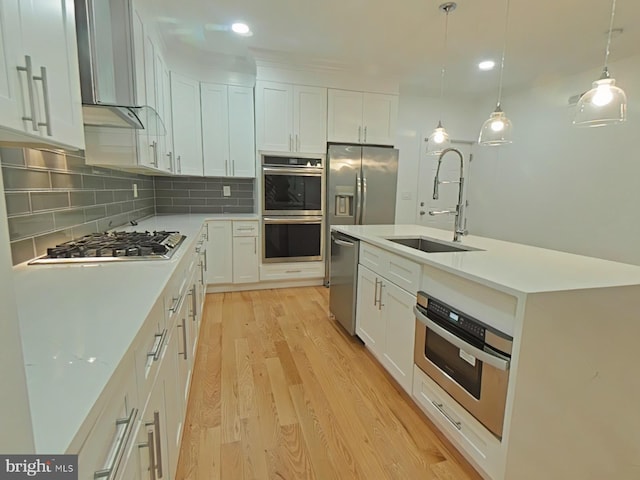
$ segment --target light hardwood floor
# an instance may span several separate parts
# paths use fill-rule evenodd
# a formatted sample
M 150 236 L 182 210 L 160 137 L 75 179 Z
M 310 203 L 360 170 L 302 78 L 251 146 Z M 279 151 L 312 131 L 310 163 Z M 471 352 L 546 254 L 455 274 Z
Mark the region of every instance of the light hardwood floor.
M 431 425 L 357 339 L 348 337 L 328 316 L 328 288 L 310 287 L 207 295 L 177 474 L 177 480 L 305 479 L 328 480 L 335 479 L 476 480 L 481 477 L 437 434 Z

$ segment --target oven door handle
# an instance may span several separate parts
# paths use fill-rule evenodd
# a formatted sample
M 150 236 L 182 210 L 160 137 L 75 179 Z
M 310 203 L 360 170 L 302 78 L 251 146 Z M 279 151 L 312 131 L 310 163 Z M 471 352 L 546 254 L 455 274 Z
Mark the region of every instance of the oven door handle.
M 322 217 L 263 217 L 264 224 L 315 224 L 322 223 Z
M 496 356 L 486 352 L 470 344 L 451 333 L 434 322 L 426 316 L 414 305 L 413 310 L 417 320 L 424 324 L 428 328 L 436 334 L 445 340 L 475 357 L 479 360 L 500 370 L 505 371 L 509 370 L 510 366 L 510 361 Z
M 287 167 L 278 168 L 270 167 L 263 167 L 263 174 L 278 175 L 284 175 L 307 176 L 316 176 L 318 177 L 322 176 L 323 168 L 311 167 L 299 167 L 295 168 Z

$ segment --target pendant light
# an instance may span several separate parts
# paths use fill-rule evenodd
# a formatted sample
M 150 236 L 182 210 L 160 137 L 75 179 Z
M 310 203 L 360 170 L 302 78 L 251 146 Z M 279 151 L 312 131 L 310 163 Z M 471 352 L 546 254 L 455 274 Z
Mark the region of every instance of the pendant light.
M 626 121 L 626 116 L 627 100 L 624 91 L 615 85 L 615 79 L 611 78 L 608 69 L 608 59 L 610 52 L 610 45 L 612 36 L 616 2 L 616 0 L 613 0 L 605 56 L 603 71 L 599 79 L 592 83 L 592 89 L 585 93 L 581 96 L 576 107 L 576 112 L 573 123 L 577 126 L 586 127 L 596 127 L 610 125 L 620 123 Z
M 428 138 L 427 143 L 427 153 L 433 155 L 439 155 L 444 149 L 449 148 L 451 144 L 449 135 L 443 126 L 440 118 L 437 126 Z M 444 95 L 445 63 L 447 52 L 448 26 L 448 21 L 449 13 L 455 9 L 457 4 L 453 2 L 449 2 L 440 5 L 438 9 L 446 13 L 445 22 L 443 54 L 443 59 L 441 71 L 440 94 L 440 117 L 442 112 Z
M 480 132 L 478 143 L 483 146 L 498 146 L 511 143 L 512 127 L 511 121 L 505 115 L 501 107 L 501 101 L 504 67 L 507 39 L 509 8 L 509 0 L 506 0 L 503 48 L 501 62 L 497 106 L 490 116 L 484 123 Z

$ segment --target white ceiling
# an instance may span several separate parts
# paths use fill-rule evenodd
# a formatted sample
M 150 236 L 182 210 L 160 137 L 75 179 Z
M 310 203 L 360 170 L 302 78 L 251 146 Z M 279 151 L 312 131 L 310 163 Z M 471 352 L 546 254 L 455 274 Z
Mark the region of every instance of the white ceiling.
M 195 50 L 215 58 L 222 54 L 243 58 L 277 57 L 295 62 L 347 65 L 374 75 L 399 77 L 404 87 L 418 88 L 428 93 L 438 93 L 444 28 L 444 14 L 438 8 L 442 0 L 322 0 L 318 1 L 302 0 L 143 0 L 147 18 L 155 23 L 167 48 L 178 54 Z M 610 0 L 511 0 L 508 39 L 504 78 L 505 88 L 521 88 L 559 76 L 602 68 L 611 4 Z M 477 62 L 490 57 L 498 62 L 502 50 L 505 0 L 459 0 L 457 9 L 450 14 L 446 83 L 447 92 L 472 95 L 496 89 L 498 80 L 498 69 L 491 72 L 478 72 Z M 624 33 L 612 41 L 611 61 L 640 53 L 640 0 L 618 0 L 614 28 L 624 28 Z M 223 29 L 235 21 L 245 21 L 255 33 L 250 37 L 241 37 Z

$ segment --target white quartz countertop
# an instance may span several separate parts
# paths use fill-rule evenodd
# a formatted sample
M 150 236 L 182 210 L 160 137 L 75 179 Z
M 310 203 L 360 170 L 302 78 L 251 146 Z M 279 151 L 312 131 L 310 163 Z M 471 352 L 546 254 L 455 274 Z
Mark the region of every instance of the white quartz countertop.
M 141 220 L 137 226 L 120 227 L 115 230 L 177 230 L 187 237 L 170 260 L 95 263 L 91 264 L 26 265 L 22 264 L 14 268 L 15 285 L 35 442 L 37 453 L 64 453 L 84 420 L 110 378 L 186 252 L 191 251 L 198 233 L 205 220 L 259 220 L 257 215 L 185 215 L 161 215 Z
M 427 253 L 389 241 L 388 238 L 417 237 L 421 236 L 451 242 L 453 233 L 449 231 L 414 225 L 336 225 L 331 228 L 425 265 L 429 265 L 512 294 L 613 287 L 640 284 L 640 266 L 626 264 L 471 235 L 462 238 L 461 245 L 481 249 L 477 251 L 442 253 Z

